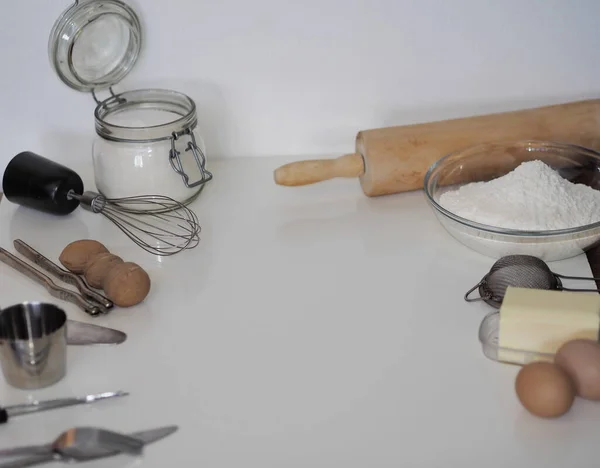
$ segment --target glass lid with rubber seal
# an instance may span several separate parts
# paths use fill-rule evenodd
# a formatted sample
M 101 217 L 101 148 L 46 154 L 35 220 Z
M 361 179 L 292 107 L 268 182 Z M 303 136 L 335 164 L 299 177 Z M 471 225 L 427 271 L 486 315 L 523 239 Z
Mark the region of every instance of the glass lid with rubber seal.
M 78 0 L 62 14 L 53 25 L 49 40 L 49 58 L 55 71 L 63 82 L 75 90 L 93 93 L 97 90 L 110 88 L 121 80 L 131 71 L 139 56 L 142 44 L 141 24 L 138 17 L 131 7 L 118 0 Z

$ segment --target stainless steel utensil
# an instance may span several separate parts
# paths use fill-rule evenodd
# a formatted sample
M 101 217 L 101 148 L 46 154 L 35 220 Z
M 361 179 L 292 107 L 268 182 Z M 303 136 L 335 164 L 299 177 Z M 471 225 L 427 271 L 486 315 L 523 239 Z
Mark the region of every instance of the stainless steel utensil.
M 109 199 L 98 193 L 89 191 L 79 194 L 71 189 L 66 196 L 67 200 L 78 200 L 83 208 L 90 212 L 102 215 L 114 224 L 137 245 L 147 252 L 160 256 L 170 256 L 187 249 L 195 248 L 199 243 L 200 224 L 196 214 L 185 205 L 171 198 L 160 195 L 148 195 Z
M 52 304 L 39 302 L 25 302 L 0 310 L 0 363 L 6 382 L 14 387 L 22 389 L 36 389 L 49 386 L 61 380 L 66 374 L 66 359 L 67 351 L 66 329 L 67 317 L 64 311 Z
M 120 344 L 126 341 L 127 335 L 122 331 L 98 325 L 71 320 L 67 320 L 67 345 L 111 345 Z
M 52 443 L 44 445 L 36 445 L 19 447 L 5 450 L 0 450 L 0 457 L 11 458 L 14 459 L 0 464 L 0 468 L 23 468 L 58 461 L 68 462 L 79 461 L 79 462 L 88 461 L 114 456 L 123 453 L 118 450 L 109 446 L 88 445 L 84 447 L 76 447 L 71 450 L 54 450 Z M 178 430 L 178 426 L 168 426 L 164 427 L 143 431 L 128 434 L 128 436 L 143 442 L 146 445 L 156 442 L 172 434 Z
M 89 395 L 82 397 L 64 398 L 42 401 L 34 401 L 23 404 L 13 405 L 12 406 L 0 407 L 0 424 L 6 423 L 13 417 L 73 406 L 93 403 L 109 399 L 128 396 L 129 392 L 119 391 L 114 392 L 107 392 L 99 394 Z
M 4 263 L 45 287 L 45 288 L 53 297 L 70 302 L 78 306 L 91 316 L 96 316 L 109 313 L 109 309 L 100 304 L 87 300 L 81 295 L 73 291 L 61 287 L 54 283 L 52 279 L 32 266 L 13 255 L 0 246 L 0 260 Z
M 464 297 L 465 301 L 472 302 L 482 300 L 497 309 L 501 306 L 506 290 L 510 286 L 514 287 L 553 290 L 588 292 L 600 292 L 598 289 L 577 289 L 567 288 L 562 285 L 561 279 L 582 280 L 598 280 L 598 278 L 569 276 L 563 275 L 553 272 L 545 262 L 538 257 L 526 255 L 510 255 L 501 258 L 495 262 L 488 273 L 483 277 L 481 281 L 468 291 Z M 472 298 L 468 296 L 477 289 L 480 297 Z
M 38 446 L 25 447 L 15 450 L 0 451 L 0 456 L 15 456 L 14 453 L 20 453 L 23 455 L 48 456 L 51 460 L 55 459 L 57 454 L 71 459 L 77 461 L 84 461 L 88 457 L 90 453 L 96 453 L 100 450 L 104 451 L 109 450 L 129 454 L 137 455 L 141 454 L 145 442 L 132 436 L 111 431 L 105 429 L 89 427 L 76 427 L 68 430 L 59 435 L 52 443 Z
M 82 295 L 103 306 L 108 310 L 115 306 L 108 298 L 90 288 L 81 277 L 69 271 L 62 268 L 20 239 L 16 239 L 13 243 L 16 251 L 32 262 L 57 278 L 68 284 L 75 286 Z

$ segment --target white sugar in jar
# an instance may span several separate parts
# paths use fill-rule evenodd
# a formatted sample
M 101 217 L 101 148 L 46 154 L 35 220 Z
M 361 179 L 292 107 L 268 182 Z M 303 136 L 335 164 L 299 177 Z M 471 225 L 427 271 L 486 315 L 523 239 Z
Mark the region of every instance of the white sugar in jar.
M 49 55 L 53 68 L 63 83 L 78 91 L 91 93 L 96 103 L 94 115 L 97 136 L 93 144 L 92 156 L 96 189 L 107 198 L 118 198 L 148 195 L 163 195 L 185 204 L 196 198 L 206 183 L 212 179 L 212 175 L 206 168 L 206 150 L 202 139 L 197 130 L 197 112 L 195 103 L 190 97 L 177 91 L 158 89 L 145 89 L 115 93 L 112 88 L 130 73 L 138 58 L 142 47 L 142 33 L 141 24 L 135 11 L 122 0 L 76 0 L 55 22 L 49 38 Z M 109 91 L 108 97 L 101 101 L 97 96 L 100 91 Z
M 100 193 L 109 198 L 117 198 L 151 194 L 164 195 L 186 204 L 195 198 L 204 185 L 212 176 L 205 168 L 206 161 L 204 143 L 196 128 L 197 123 L 196 108 L 192 99 L 179 92 L 167 90 L 137 90 L 116 95 L 99 104 L 95 112 L 97 138 L 93 145 L 93 162 L 96 187 Z

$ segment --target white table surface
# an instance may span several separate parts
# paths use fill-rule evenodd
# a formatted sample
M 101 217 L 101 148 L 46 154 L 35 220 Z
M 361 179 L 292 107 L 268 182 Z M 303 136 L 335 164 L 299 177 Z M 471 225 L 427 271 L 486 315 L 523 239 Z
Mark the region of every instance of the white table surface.
M 66 243 L 83 237 L 101 240 L 113 252 L 146 268 L 154 283 L 145 303 L 94 320 L 70 304 L 58 301 L 33 282 L 0 263 L 0 307 L 28 300 L 61 302 L 70 318 L 118 328 L 128 333 L 127 343 L 113 347 L 69 347 L 67 378 L 48 389 L 32 392 L 13 389 L 0 380 L 1 404 L 123 389 L 132 393 L 124 399 L 17 418 L 0 429 L 0 448 L 49 441 L 72 425 L 100 426 L 122 431 L 136 431 L 174 423 L 181 427 L 177 433 L 149 447 L 137 464 L 148 468 L 181 467 L 445 467 L 449 466 L 522 467 L 594 467 L 598 457 L 600 405 L 578 399 L 567 416 L 550 422 L 527 415 L 514 396 L 514 378 L 519 367 L 492 362 L 483 356 L 476 333 L 488 305 L 464 303 L 463 294 L 484 275 L 494 261 L 469 250 L 450 237 L 436 221 L 421 191 L 371 200 L 362 194 L 357 181 L 339 180 L 302 188 L 276 187 L 271 171 L 287 159 L 245 159 L 212 162 L 215 179 L 193 206 L 203 225 L 202 242 L 196 249 L 161 261 L 137 248 L 103 217 L 79 209 L 70 218 L 56 218 L 18 207 L 4 199 L 0 205 L 0 245 L 14 252 L 12 240 L 19 237 L 55 261 Z M 583 275 L 591 274 L 584 255 L 551 265 L 558 272 Z M 122 457 L 90 463 L 85 466 L 130 466 L 132 460 Z

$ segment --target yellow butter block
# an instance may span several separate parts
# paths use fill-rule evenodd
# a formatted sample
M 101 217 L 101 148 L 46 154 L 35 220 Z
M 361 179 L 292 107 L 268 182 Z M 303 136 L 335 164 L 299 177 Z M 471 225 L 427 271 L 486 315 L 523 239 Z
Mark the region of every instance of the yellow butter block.
M 546 360 L 556 352 L 561 345 L 568 341 L 580 338 L 597 340 L 600 329 L 600 294 L 523 288 L 508 287 L 499 312 L 500 318 L 499 324 L 498 357 L 501 361 L 522 364 L 523 354 L 528 353 L 540 354 L 537 360 Z
M 541 361 L 546 362 L 553 362 L 554 358 L 553 354 L 542 354 L 534 351 L 516 350 L 504 348 L 498 348 L 497 360 L 504 363 L 520 365 L 525 365 L 533 362 L 537 362 Z

